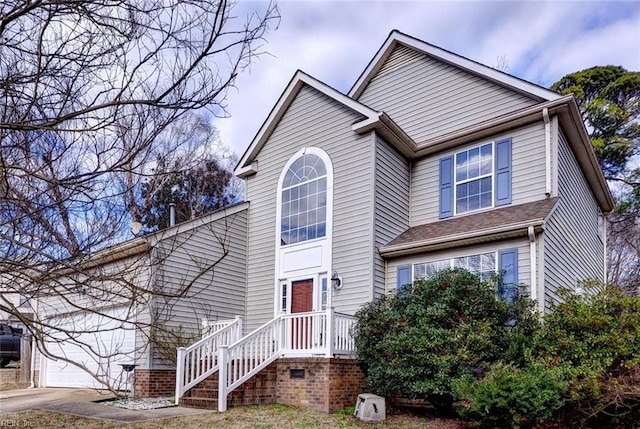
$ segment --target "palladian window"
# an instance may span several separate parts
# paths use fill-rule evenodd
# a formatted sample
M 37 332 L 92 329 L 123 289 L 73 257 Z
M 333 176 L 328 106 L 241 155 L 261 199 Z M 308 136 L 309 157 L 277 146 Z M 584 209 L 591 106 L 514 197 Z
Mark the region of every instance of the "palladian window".
M 325 165 L 321 158 L 314 154 L 303 154 L 294 161 L 286 173 L 282 185 L 281 212 L 281 245 L 288 245 L 318 238 L 325 237 L 326 233 L 327 193 L 327 173 Z

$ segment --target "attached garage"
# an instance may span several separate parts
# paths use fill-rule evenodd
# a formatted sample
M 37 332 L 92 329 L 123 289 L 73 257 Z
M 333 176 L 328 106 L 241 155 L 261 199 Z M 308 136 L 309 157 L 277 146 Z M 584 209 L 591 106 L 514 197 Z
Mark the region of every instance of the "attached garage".
M 124 390 L 128 388 L 126 377 L 123 373 L 121 364 L 130 364 L 134 362 L 135 334 L 133 324 L 124 324 L 120 321 L 128 314 L 128 308 L 121 307 L 102 311 L 103 315 L 89 312 L 82 312 L 56 319 L 53 324 L 59 327 L 52 335 L 56 340 L 52 340 L 47 343 L 47 348 L 52 355 L 66 359 L 86 367 L 88 372 L 78 366 L 61 359 L 54 360 L 42 357 L 40 364 L 40 387 L 106 388 L 106 383 L 111 388 Z M 99 382 L 94 375 L 103 382 Z

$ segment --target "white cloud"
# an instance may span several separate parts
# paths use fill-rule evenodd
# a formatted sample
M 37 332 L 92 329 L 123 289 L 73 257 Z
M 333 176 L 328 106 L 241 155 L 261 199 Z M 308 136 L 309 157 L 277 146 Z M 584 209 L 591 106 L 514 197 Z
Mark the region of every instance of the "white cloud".
M 282 19 L 278 30 L 267 34 L 265 49 L 272 55 L 264 56 L 251 66 L 251 70 L 239 76 L 237 83 L 238 91 L 229 93 L 228 108 L 231 118 L 215 120 L 223 142 L 241 155 L 266 118 L 295 71 L 300 69 L 346 93 L 392 30 L 396 29 L 427 42 L 491 66 L 502 56 L 510 63 L 511 73 L 535 83 L 549 85 L 567 73 L 598 65 L 617 64 L 632 70 L 640 70 L 640 2 L 491 2 L 487 1 L 463 2 L 340 1 L 336 2 L 310 1 L 286 1 L 279 3 Z M 264 7 L 264 2 L 242 3 L 243 8 Z

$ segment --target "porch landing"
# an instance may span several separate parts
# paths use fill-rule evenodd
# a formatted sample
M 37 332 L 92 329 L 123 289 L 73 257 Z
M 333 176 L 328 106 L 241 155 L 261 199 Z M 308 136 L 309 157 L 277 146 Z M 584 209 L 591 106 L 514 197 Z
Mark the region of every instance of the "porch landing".
M 324 412 L 333 412 L 355 404 L 358 394 L 362 393 L 364 374 L 356 359 L 316 357 L 306 357 L 302 358 L 279 358 L 228 395 L 227 406 L 238 406 L 280 403 L 308 408 Z M 217 372 L 189 390 L 180 400 L 180 406 L 210 409 L 218 409 L 218 374 Z

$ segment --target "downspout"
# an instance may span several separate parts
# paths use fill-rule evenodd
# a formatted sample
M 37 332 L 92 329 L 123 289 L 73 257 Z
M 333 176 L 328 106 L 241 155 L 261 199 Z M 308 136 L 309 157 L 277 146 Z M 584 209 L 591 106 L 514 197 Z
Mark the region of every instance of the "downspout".
M 603 283 L 605 286 L 608 282 L 608 272 L 607 259 L 608 261 L 607 254 L 608 250 L 607 243 L 607 235 L 608 215 L 602 212 L 602 237 L 603 245 L 604 253 L 603 251 L 604 256 L 603 267 L 604 265 L 603 279 Z
M 37 348 L 37 343 L 36 336 L 32 333 L 31 355 L 30 370 L 30 384 L 29 388 L 35 388 L 35 370 L 36 356 L 38 356 L 41 362 L 43 358 L 39 352 Z M 39 317 L 39 312 L 38 314 L 39 306 L 39 298 L 36 298 L 35 303 L 34 313 L 34 317 Z M 41 377 L 43 376 L 42 372 L 38 375 Z M 40 385 L 40 378 L 39 383 Z
M 540 307 L 540 301 L 538 295 L 537 279 L 536 270 L 537 267 L 536 262 L 536 241 L 534 227 L 532 226 L 528 226 L 528 235 L 530 243 L 530 270 L 531 274 L 530 285 L 530 289 L 531 299 L 535 300 L 536 303 L 539 309 Z
M 542 114 L 545 126 L 545 192 L 547 196 L 550 196 L 552 192 L 551 181 L 551 127 L 549 115 L 548 108 L 545 107 L 542 112 Z

